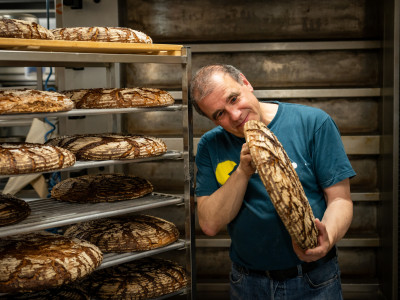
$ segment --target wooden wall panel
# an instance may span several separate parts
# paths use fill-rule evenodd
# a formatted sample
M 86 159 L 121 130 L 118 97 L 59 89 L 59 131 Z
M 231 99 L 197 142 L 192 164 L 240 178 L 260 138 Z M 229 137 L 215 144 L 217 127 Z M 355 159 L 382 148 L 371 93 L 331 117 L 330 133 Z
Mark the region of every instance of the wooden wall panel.
M 152 37 L 155 42 L 162 43 L 241 41 L 307 40 L 326 39 L 343 39 L 376 38 L 380 33 L 380 8 L 379 1 L 358 0 L 348 1 L 344 0 L 326 1 L 310 0 L 282 1 L 278 0 L 266 1 L 258 0 L 252 1 L 196 0 L 188 2 L 184 0 L 152 0 L 148 1 L 132 0 L 126 0 L 127 11 L 124 20 L 124 25 L 135 29 L 142 30 Z

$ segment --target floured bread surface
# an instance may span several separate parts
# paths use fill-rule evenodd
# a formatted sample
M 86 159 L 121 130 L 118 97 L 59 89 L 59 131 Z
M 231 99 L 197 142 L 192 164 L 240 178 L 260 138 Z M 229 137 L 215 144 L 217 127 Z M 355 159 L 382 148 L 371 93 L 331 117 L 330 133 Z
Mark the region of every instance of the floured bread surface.
M 4 175 L 23 174 L 57 170 L 69 167 L 75 164 L 75 157 L 73 153 L 68 150 L 56 146 L 31 143 L 4 143 L 0 145 L 0 174 Z
M 172 261 L 154 258 L 146 258 L 140 260 L 110 268 L 103 269 L 95 272 L 88 278 L 84 280 L 83 284 L 91 293 L 97 299 L 136 299 L 136 300 L 156 298 L 179 290 L 187 286 L 188 280 L 187 275 L 183 267 Z
M 70 283 L 89 274 L 100 265 L 103 257 L 101 251 L 94 245 L 87 242 L 74 238 L 69 238 L 47 232 L 37 232 L 28 234 L 12 236 L 0 239 L 0 292 L 6 293 L 19 292 L 27 292 L 59 286 Z
M 109 42 L 134 43 L 139 43 L 152 44 L 152 39 L 148 35 L 140 31 L 122 27 L 69 27 L 65 28 L 58 28 L 51 30 L 56 40 L 84 41 Z
M 45 112 L 53 112 L 68 111 L 74 108 L 74 104 L 71 99 L 64 95 L 56 92 L 27 89 L 8 89 L 6 90 L 0 90 L 0 114 L 32 113 Z
M 167 152 L 167 147 L 164 141 L 156 137 L 137 135 L 101 134 L 83 134 L 81 135 L 63 136 L 54 138 L 48 141 L 47 144 L 61 147 L 69 150 L 75 154 L 78 160 L 108 160 L 131 159 L 157 156 Z
M 85 203 L 112 202 L 135 199 L 150 193 L 153 191 L 153 185 L 146 179 L 138 177 L 119 174 L 99 174 L 97 175 L 85 175 L 66 179 L 56 184 L 51 191 L 51 196 L 55 199 L 68 202 Z
M 52 32 L 44 27 L 34 22 L 30 22 L 16 19 L 0 19 L 0 37 L 7 38 L 11 38 L 34 39 L 44 39 L 53 40 L 54 36 Z
M 12 224 L 17 223 L 25 219 L 30 215 L 31 211 L 29 204 L 23 200 L 16 197 L 10 194 L 0 194 L 0 226 L 4 226 Z
M 131 215 L 131 216 L 102 219 L 79 223 L 68 227 L 65 233 L 66 236 L 79 238 L 94 244 L 104 253 L 113 252 L 121 253 L 122 252 L 127 252 L 149 250 L 165 246 L 175 242 L 179 237 L 179 232 L 176 226 L 172 223 L 161 218 L 147 215 Z
M 300 181 L 285 150 L 274 134 L 268 128 L 265 124 L 259 121 L 252 120 L 247 122 L 244 127 L 245 138 L 250 150 L 251 157 L 256 166 L 258 172 L 276 210 L 283 222 L 290 235 L 302 249 L 316 248 L 318 231 L 315 225 L 313 213 Z
M 63 93 L 75 103 L 75 107 L 79 109 L 89 109 L 94 108 L 98 109 L 107 108 L 121 108 L 144 107 L 149 107 L 166 106 L 174 104 L 174 100 L 168 92 L 159 89 L 149 88 L 120 88 L 108 89 L 99 88 L 95 89 L 83 89 L 64 91 Z
M 68 300 L 89 300 L 90 296 L 81 288 L 76 284 L 71 284 L 69 285 L 65 285 L 55 288 L 47 289 L 34 292 L 18 293 L 6 294 L 0 297 L 0 299 L 5 300 Z

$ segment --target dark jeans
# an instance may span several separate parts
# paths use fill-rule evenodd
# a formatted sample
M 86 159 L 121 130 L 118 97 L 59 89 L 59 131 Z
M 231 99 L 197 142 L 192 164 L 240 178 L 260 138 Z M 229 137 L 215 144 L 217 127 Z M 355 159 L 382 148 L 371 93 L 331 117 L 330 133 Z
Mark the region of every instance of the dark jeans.
M 232 270 L 230 274 L 230 299 L 251 300 L 259 299 L 278 300 L 343 300 L 340 279 L 340 271 L 338 265 L 337 257 L 334 258 L 315 269 L 303 275 L 301 269 L 302 268 L 298 267 L 299 272 L 298 276 L 293 278 L 282 281 L 273 280 L 264 275 L 252 273 L 234 263 L 232 265 Z

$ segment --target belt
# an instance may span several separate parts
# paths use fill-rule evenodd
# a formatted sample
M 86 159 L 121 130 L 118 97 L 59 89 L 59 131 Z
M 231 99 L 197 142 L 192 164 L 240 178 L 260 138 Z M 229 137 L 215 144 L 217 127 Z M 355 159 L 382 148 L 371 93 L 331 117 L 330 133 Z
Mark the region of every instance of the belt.
M 298 266 L 293 267 L 288 269 L 280 270 L 260 271 L 262 270 L 252 270 L 245 267 L 239 266 L 239 269 L 245 270 L 249 274 L 255 274 L 265 276 L 272 280 L 283 281 L 292 278 L 297 277 L 299 274 Z M 301 269 L 303 274 L 304 274 L 313 270 L 324 264 L 332 259 L 337 256 L 335 245 L 327 254 L 326 256 L 316 261 L 308 263 L 304 263 L 300 264 Z

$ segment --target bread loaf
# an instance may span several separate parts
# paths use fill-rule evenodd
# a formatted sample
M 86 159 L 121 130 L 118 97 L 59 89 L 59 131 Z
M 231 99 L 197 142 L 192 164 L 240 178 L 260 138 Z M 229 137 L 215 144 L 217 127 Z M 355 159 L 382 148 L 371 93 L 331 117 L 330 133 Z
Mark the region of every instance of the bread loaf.
M 6 19 L 2 18 L 4 19 L 0 19 L 0 37 L 7 38 L 11 38 L 34 39 L 47 39 L 51 40 L 55 38 L 52 32 L 44 27 L 34 22 L 30 22 L 16 19 Z
M 90 296 L 81 288 L 76 284 L 72 284 L 70 285 L 64 285 L 60 287 L 56 288 L 47 289 L 34 292 L 6 294 L 0 297 L 1 300 L 90 300 Z
M 29 204 L 23 200 L 16 197 L 10 194 L 0 194 L 0 226 L 4 226 L 19 222 L 25 219 L 30 215 L 31 211 Z
M 245 139 L 249 147 L 251 156 L 263 183 L 280 218 L 294 241 L 303 249 L 313 248 L 317 246 L 317 242 L 318 231 L 314 222 L 314 215 L 297 174 L 287 154 L 282 145 L 276 137 L 263 122 L 252 120 L 245 123 L 244 130 Z
M 142 43 L 151 44 L 152 40 L 149 36 L 142 32 L 128 28 L 120 27 L 69 27 L 65 28 L 58 28 L 51 30 L 56 40 L 84 41 L 107 42 L 135 43 Z
M 98 174 L 96 175 L 85 175 L 66 179 L 56 184 L 51 191 L 51 196 L 55 199 L 68 202 L 85 203 L 112 202 L 135 199 L 136 198 L 141 197 L 152 192 L 153 188 L 152 184 L 147 180 L 139 177 L 119 174 Z
M 77 160 L 108 160 L 131 159 L 156 156 L 165 153 L 167 150 L 166 144 L 160 139 L 155 137 L 136 135 L 101 134 L 100 134 L 80 134 L 82 135 L 63 136 L 50 139 L 47 144 L 61 147 L 69 150 L 76 155 Z
M 0 114 L 30 113 L 47 112 L 53 112 L 68 111 L 74 108 L 74 103 L 66 96 L 57 92 L 26 89 L 8 89 L 4 90 L 0 90 Z
M 168 260 L 153 258 L 145 258 L 126 264 L 119 265 L 111 268 L 102 269 L 91 274 L 88 278 L 84 280 L 83 285 L 97 299 L 134 299 L 136 300 L 156 298 L 179 290 L 185 287 L 188 281 L 186 272 L 183 267 L 174 262 Z
M 74 165 L 75 161 L 75 155 L 68 150 L 55 146 L 32 143 L 4 143 L 0 145 L 0 174 L 5 175 L 24 174 L 48 171 L 62 169 Z
M 0 239 L 0 292 L 6 293 L 19 292 L 27 292 L 59 286 L 70 283 L 89 274 L 100 265 L 102 258 L 102 253 L 97 247 L 85 241 L 73 238 L 68 238 L 47 232 L 37 232 L 28 234 L 12 236 Z
M 127 252 L 149 250 L 165 246 L 174 242 L 179 238 L 179 232 L 176 226 L 172 223 L 157 217 L 146 215 L 133 215 L 129 216 L 94 220 L 73 225 L 67 228 L 64 234 L 69 237 L 74 237 L 85 240 L 97 246 L 104 253 L 114 252 L 118 253 Z
M 168 92 L 159 89 L 149 88 L 120 88 L 108 89 L 98 88 L 96 89 L 83 89 L 64 91 L 63 93 L 75 103 L 75 107 L 79 109 L 88 109 L 95 108 L 99 109 L 106 108 L 120 108 L 143 107 L 168 106 L 174 104 L 174 100 Z

